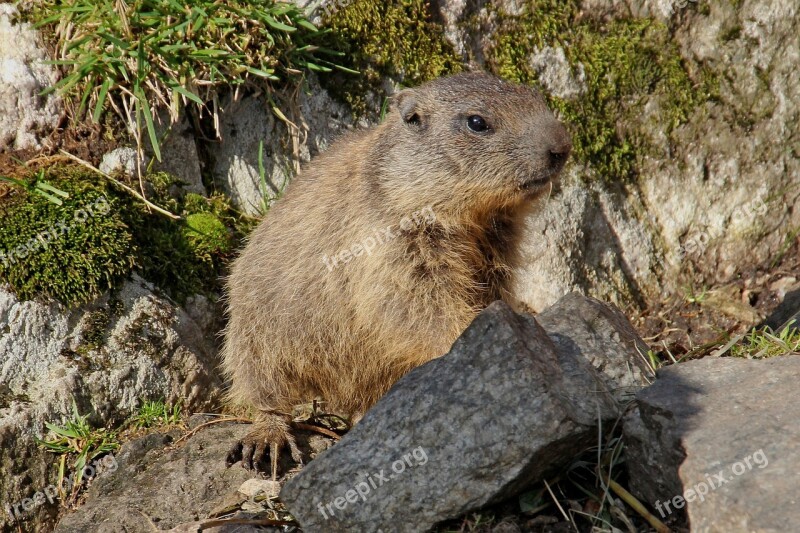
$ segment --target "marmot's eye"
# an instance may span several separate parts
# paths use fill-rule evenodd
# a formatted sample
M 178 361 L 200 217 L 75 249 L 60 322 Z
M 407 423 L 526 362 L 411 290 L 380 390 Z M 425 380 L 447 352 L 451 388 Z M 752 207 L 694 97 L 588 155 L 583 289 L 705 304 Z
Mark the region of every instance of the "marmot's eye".
M 467 124 L 470 130 L 477 132 L 484 132 L 490 128 L 484 118 L 478 115 L 472 115 L 467 118 Z

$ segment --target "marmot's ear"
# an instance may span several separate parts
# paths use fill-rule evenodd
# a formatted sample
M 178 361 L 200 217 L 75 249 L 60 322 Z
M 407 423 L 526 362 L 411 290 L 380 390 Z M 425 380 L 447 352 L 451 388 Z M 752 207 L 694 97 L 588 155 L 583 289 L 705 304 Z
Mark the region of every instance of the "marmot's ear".
M 419 128 L 424 125 L 423 116 L 420 108 L 417 93 L 412 89 L 406 89 L 393 96 L 393 106 L 398 112 L 406 124 Z

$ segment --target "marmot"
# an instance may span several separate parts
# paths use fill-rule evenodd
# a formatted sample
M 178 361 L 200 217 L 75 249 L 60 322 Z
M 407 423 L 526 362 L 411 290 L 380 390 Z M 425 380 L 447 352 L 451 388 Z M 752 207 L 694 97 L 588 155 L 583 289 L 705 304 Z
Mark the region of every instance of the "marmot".
M 381 125 L 340 139 L 303 169 L 252 235 L 234 264 L 228 280 L 228 321 L 223 352 L 223 370 L 230 382 L 229 400 L 258 410 L 254 430 L 233 449 L 227 460 L 253 467 L 269 449 L 275 479 L 279 449 L 288 445 L 296 462 L 300 459 L 289 425 L 293 406 L 321 397 L 334 412 L 360 416 L 409 370 L 445 353 L 480 310 L 496 299 L 508 299 L 507 284 L 514 261 L 520 211 L 560 172 L 572 148 L 566 129 L 548 109 L 542 96 L 530 87 L 508 82 L 484 73 L 463 73 L 435 80 L 417 88 L 404 90 L 393 98 L 393 108 Z

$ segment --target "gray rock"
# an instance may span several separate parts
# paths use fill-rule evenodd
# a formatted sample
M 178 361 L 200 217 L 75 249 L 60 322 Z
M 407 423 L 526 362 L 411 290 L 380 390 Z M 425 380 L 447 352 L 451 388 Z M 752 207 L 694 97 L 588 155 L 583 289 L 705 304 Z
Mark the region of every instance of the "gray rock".
M 175 447 L 167 447 L 171 440 L 157 433 L 125 444 L 116 457 L 118 468 L 92 482 L 83 505 L 61 519 L 55 531 L 61 533 L 70 533 L 78 531 L 114 533 L 124 530 L 129 533 L 150 533 L 155 530 L 175 528 L 186 522 L 199 521 L 224 504 L 236 488 L 253 475 L 243 468 L 227 468 L 223 459 L 231 443 L 243 437 L 250 428 L 245 425 L 218 424 L 207 428 Z M 198 531 L 195 523 L 194 529 L 184 528 L 185 531 Z
M 196 143 L 195 135 L 188 119 L 184 116 L 181 120 L 169 127 L 169 132 L 160 147 L 162 158 L 161 162 L 156 162 L 154 166 L 155 170 L 169 173 L 177 177 L 182 183 L 182 189 L 186 192 L 190 192 L 205 195 L 206 191 L 202 181 L 201 164 Z M 167 119 L 165 114 L 162 129 L 166 129 Z
M 162 113 L 161 122 L 157 127 L 159 131 L 159 137 L 163 139 L 160 148 L 162 162 L 154 161 L 153 170 L 167 172 L 178 178 L 181 183 L 181 189 L 185 192 L 190 192 L 205 195 L 206 191 L 202 182 L 201 165 L 193 132 L 188 121 L 185 117 L 176 124 L 169 126 L 169 117 L 167 113 Z M 109 174 L 121 173 L 130 177 L 138 177 L 137 160 L 137 150 L 132 147 L 120 147 L 104 155 L 99 169 Z M 144 148 L 145 155 L 139 162 L 142 173 L 145 173 L 149 161 L 155 156 L 148 138 L 147 144 Z
M 537 73 L 538 77 L 543 89 L 554 96 L 565 99 L 570 99 L 578 97 L 586 91 L 586 78 L 584 66 L 579 64 L 573 69 L 569 64 L 565 56 L 564 49 L 560 47 L 545 47 L 530 58 L 531 65 Z
M 655 376 L 647 358 L 649 347 L 643 342 L 624 315 L 617 309 L 592 298 L 588 298 L 577 293 L 571 293 L 561 299 L 554 305 L 536 316 L 536 321 L 545 329 L 560 353 L 579 355 L 593 366 L 606 388 L 620 405 L 628 404 L 641 388 L 651 383 Z
M 101 162 L 98 168 L 105 173 L 113 175 L 119 173 L 131 177 L 137 176 L 137 152 L 135 148 L 129 147 L 121 147 L 115 149 L 108 153 L 104 154 Z M 138 163 L 143 169 L 146 164 L 146 161 L 140 160 Z
M 257 95 L 251 95 L 235 100 L 232 94 L 222 100 L 220 115 L 220 143 L 206 143 L 214 179 L 231 198 L 233 204 L 246 213 L 252 215 L 263 215 L 262 198 L 266 197 L 268 202 L 281 194 L 289 179 L 297 173 L 300 163 L 309 161 L 311 156 L 325 149 L 332 138 L 353 124 L 350 113 L 345 106 L 332 100 L 312 76 L 309 80 L 309 88 L 300 93 L 296 116 L 283 109 L 300 129 L 290 136 L 286 124 L 275 117 L 265 99 Z M 265 186 L 262 186 L 258 164 L 259 144 L 262 140 L 264 149 Z
M 624 427 L 628 468 L 633 492 L 663 517 L 687 512 L 692 532 L 786 531 L 790 524 L 800 524 L 800 480 L 795 474 L 800 466 L 800 423 L 796 415 L 799 409 L 796 378 L 800 371 L 800 354 L 762 360 L 710 357 L 668 367 L 660 371 L 654 384 L 637 395 L 637 409 L 626 417 Z
M 453 346 L 449 354 L 416 368 L 400 380 L 338 444 L 318 457 L 285 485 L 280 497 L 306 531 L 425 531 L 437 523 L 518 493 L 526 484 L 542 477 L 567 462 L 596 437 L 596 422 L 611 423 L 622 411 L 592 365 L 581 355 L 608 341 L 594 340 L 584 332 L 570 336 L 560 328 L 564 314 L 577 308 L 594 307 L 594 303 L 578 304 L 578 296 L 565 299 L 563 310 L 551 312 L 550 321 L 558 327 L 556 344 L 531 315 L 516 315 L 504 302 L 495 302 L 479 315 Z M 608 363 L 626 367 L 637 356 L 621 342 L 613 343 L 618 352 L 608 355 Z M 628 339 L 631 330 L 628 324 L 618 335 Z M 576 331 L 593 322 L 590 316 L 585 324 L 576 324 Z M 614 314 L 593 312 L 595 317 Z
M 54 478 L 55 456 L 41 452 L 32 439 L 47 434 L 44 422 L 59 423 L 71 412 L 74 399 L 81 414 L 90 414 L 89 421 L 96 426 L 122 423 L 144 400 L 163 400 L 169 404 L 180 403 L 189 410 L 210 409 L 218 405 L 222 386 L 216 372 L 216 354 L 213 337 L 203 330 L 182 310 L 153 292 L 153 287 L 136 278 L 126 283 L 114 297 L 108 295 L 80 308 L 68 310 L 57 304 L 33 301 L 21 302 L 11 293 L 0 289 L 0 451 L 0 502 L 20 502 L 51 484 Z M 40 505 L 25 515 L 26 522 L 38 528 L 52 515 L 52 505 Z M 11 525 L 7 513 L 0 513 L 0 532 Z
M 630 211 L 634 199 L 605 189 L 603 185 L 596 183 L 589 187 L 581 183 L 578 174 L 589 170 L 575 165 L 564 179 L 564 185 L 558 194 L 540 200 L 531 206 L 530 213 L 525 217 L 523 235 L 520 244 L 518 267 L 512 272 L 512 292 L 533 311 L 542 311 L 564 295 L 576 290 L 619 306 L 634 304 L 643 305 L 660 282 L 655 273 L 659 266 L 655 257 L 657 250 L 648 229 Z M 637 210 L 644 207 L 636 204 Z
M 13 4 L 3 3 L 0 7 L 0 150 L 40 149 L 42 140 L 55 127 L 62 112 L 61 99 L 54 95 L 43 97 L 39 95 L 41 91 L 57 82 L 57 75 L 53 67 L 44 63 L 48 58 L 40 43 L 39 35 L 30 24 L 14 22 L 19 12 Z

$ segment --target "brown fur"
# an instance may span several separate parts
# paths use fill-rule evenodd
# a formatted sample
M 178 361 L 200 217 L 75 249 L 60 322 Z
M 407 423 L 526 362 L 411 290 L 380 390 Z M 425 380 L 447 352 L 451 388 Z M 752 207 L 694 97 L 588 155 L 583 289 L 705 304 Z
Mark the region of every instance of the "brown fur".
M 416 366 L 445 353 L 478 312 L 494 299 L 507 298 L 506 283 L 513 264 L 520 210 L 559 172 L 571 147 L 566 131 L 548 110 L 542 97 L 532 89 L 477 72 L 439 79 L 418 88 L 401 92 L 395 99 L 395 107 L 380 126 L 342 138 L 300 173 L 257 230 L 233 266 L 229 281 L 229 318 L 223 353 L 223 370 L 231 382 L 230 401 L 259 410 L 261 427 L 290 412 L 293 406 L 321 396 L 333 412 L 361 414 L 377 401 L 397 379 Z M 390 225 L 398 236 L 330 270 L 323 259 L 362 242 Z M 487 134 L 472 133 L 465 123 L 470 115 L 484 116 L 493 130 Z M 436 219 L 398 227 L 402 219 L 427 208 L 431 209 Z M 266 438 L 279 446 L 293 441 L 281 430 L 267 431 Z

